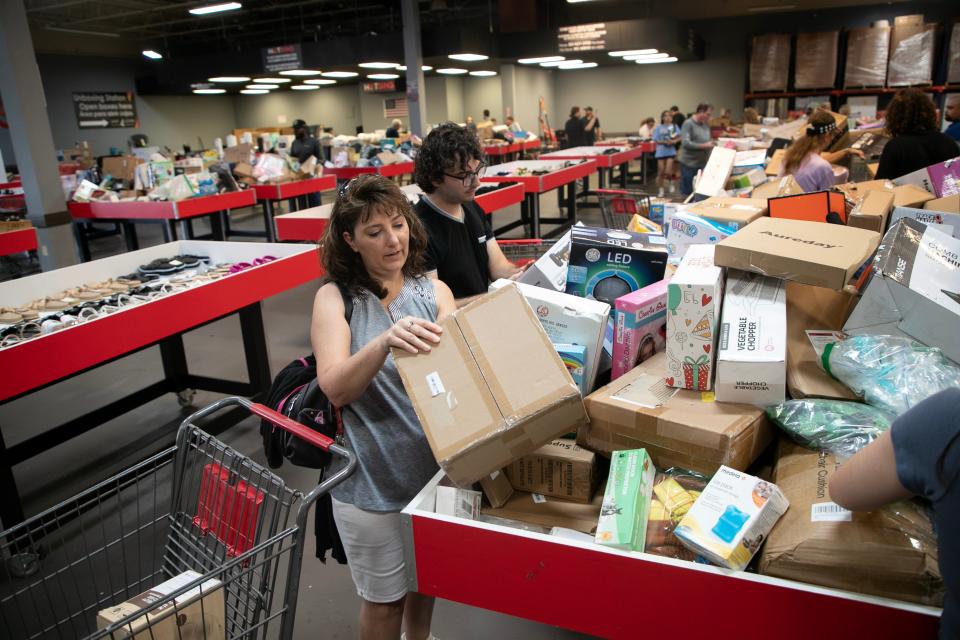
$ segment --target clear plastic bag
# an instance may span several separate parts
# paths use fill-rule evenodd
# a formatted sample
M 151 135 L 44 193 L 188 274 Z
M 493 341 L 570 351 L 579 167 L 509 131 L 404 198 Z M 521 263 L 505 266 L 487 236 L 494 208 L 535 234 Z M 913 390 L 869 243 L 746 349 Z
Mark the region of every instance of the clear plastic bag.
M 783 91 L 787 89 L 791 43 L 791 36 L 787 34 L 766 34 L 753 37 L 750 65 L 750 91 Z
M 885 411 L 857 402 L 814 398 L 802 400 L 791 400 L 766 408 L 767 416 L 800 445 L 815 450 L 825 450 L 843 459 L 851 456 L 871 442 L 890 427 L 894 417 Z
M 905 337 L 883 335 L 879 336 L 852 336 L 826 346 L 821 362 L 829 373 L 842 382 L 871 405 L 898 416 L 916 404 L 944 389 L 960 386 L 960 368 L 949 361 L 939 348 L 929 347 Z
M 844 87 L 877 87 L 885 84 L 890 44 L 890 27 L 881 27 L 879 28 L 863 28 L 851 29 L 848 33 L 846 63 L 844 77 Z
M 657 472 L 654 482 L 654 494 L 647 523 L 647 528 L 644 552 L 653 554 L 691 561 L 697 560 L 695 554 L 684 546 L 673 534 L 675 527 L 693 504 L 709 481 L 709 477 L 697 472 L 677 467 L 673 467 Z
M 887 86 L 906 86 L 932 83 L 935 30 L 935 25 L 924 25 L 922 26 L 898 26 L 893 29 L 887 81 Z

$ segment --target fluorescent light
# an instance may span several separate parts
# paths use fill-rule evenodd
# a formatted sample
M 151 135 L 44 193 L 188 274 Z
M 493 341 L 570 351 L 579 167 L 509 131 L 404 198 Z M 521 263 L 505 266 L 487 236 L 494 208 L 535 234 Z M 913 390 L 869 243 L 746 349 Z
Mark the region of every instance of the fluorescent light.
M 332 79 L 309 79 L 304 81 L 305 84 L 314 85 L 329 85 L 336 84 L 337 81 Z
M 367 79 L 376 80 L 390 80 L 399 78 L 399 74 L 387 73 L 377 73 L 375 74 L 370 74 L 366 76 Z
M 207 78 L 209 82 L 230 83 L 239 83 L 251 81 L 251 77 L 241 76 L 218 76 L 216 77 Z
M 272 83 L 276 84 L 283 83 L 290 83 L 291 79 L 287 78 L 275 77 L 267 77 L 263 78 L 258 78 L 253 81 L 259 83 Z
M 796 5 L 792 4 L 786 4 L 782 5 L 777 5 L 755 6 L 746 8 L 748 12 L 757 13 L 791 10 L 796 8 Z
M 315 85 L 308 85 L 305 84 L 301 85 L 292 85 L 290 88 L 293 90 L 308 91 L 313 90 L 317 90 L 320 88 Z
M 268 90 L 260 89 L 243 89 L 238 93 L 248 95 L 259 95 L 268 94 L 269 92 Z
M 355 72 L 349 71 L 331 71 L 327 72 L 323 72 L 321 75 L 324 77 L 333 78 L 352 78 L 358 76 L 359 74 Z
M 538 64 L 552 62 L 557 62 L 565 60 L 565 56 L 546 56 L 542 57 L 525 58 L 517 60 L 519 64 Z
M 454 60 L 469 62 L 480 61 L 488 60 L 488 56 L 480 54 L 468 53 L 459 53 L 457 54 L 451 54 L 447 57 Z
M 234 10 L 242 8 L 242 4 L 238 2 L 229 2 L 220 4 L 208 5 L 189 9 L 189 13 L 196 15 L 205 15 Z
M 468 70 L 459 68 L 441 68 L 436 70 L 437 73 L 447 75 L 459 75 L 468 73 Z
M 359 67 L 369 69 L 395 69 L 401 65 L 396 63 L 386 62 L 365 62 L 358 65 Z
M 428 65 L 424 65 L 420 67 L 422 71 L 429 71 L 433 70 L 433 67 Z M 399 69 L 398 70 L 402 71 L 406 71 L 407 69 L 406 65 L 402 65 L 395 68 Z
M 573 60 L 565 60 L 542 63 L 541 62 L 540 66 L 545 67 L 557 67 L 564 64 L 578 64 L 584 62 L 578 58 Z
M 470 71 L 468 75 L 479 77 L 487 77 L 496 76 L 497 72 L 489 70 L 480 70 L 476 71 Z
M 636 55 L 624 56 L 622 60 L 632 61 L 648 59 L 653 59 L 664 58 L 669 57 L 670 54 L 663 52 L 659 53 L 640 55 Z
M 256 83 L 258 84 L 251 84 L 246 86 L 245 89 L 264 90 L 268 90 L 275 89 L 279 88 L 279 85 L 273 84 L 262 84 Z
M 150 59 L 157 60 L 162 59 L 163 55 L 153 50 L 143 50 L 142 55 Z
M 321 71 L 317 70 L 299 69 L 292 70 L 279 71 L 279 75 L 290 76 L 313 76 L 320 75 Z
M 635 60 L 635 63 L 640 64 L 647 64 L 666 63 L 679 61 L 677 57 L 670 57 L 650 59 L 641 59 Z
M 195 94 L 209 95 L 226 93 L 226 89 L 219 89 L 214 88 L 210 89 L 194 89 L 193 92 Z
M 558 68 L 563 70 L 576 69 L 584 69 L 596 67 L 599 65 L 595 62 L 580 62 L 576 64 L 561 64 Z
M 617 51 L 609 52 L 608 56 L 617 57 L 621 57 L 635 55 L 646 55 L 658 53 L 658 49 L 638 49 L 636 50 L 629 50 Z

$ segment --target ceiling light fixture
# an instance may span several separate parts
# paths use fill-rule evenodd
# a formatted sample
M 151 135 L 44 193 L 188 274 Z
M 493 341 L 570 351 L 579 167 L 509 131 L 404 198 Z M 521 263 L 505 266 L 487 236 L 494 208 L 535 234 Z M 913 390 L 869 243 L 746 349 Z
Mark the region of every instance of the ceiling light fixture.
M 487 77 L 496 76 L 497 72 L 490 70 L 480 70 L 476 71 L 469 71 L 469 75 L 477 77 Z
M 378 73 L 374 74 L 368 74 L 365 78 L 372 80 L 391 80 L 399 78 L 399 74 L 387 73 Z
M 640 64 L 651 64 L 664 63 L 677 62 L 679 58 L 671 56 L 671 57 L 660 58 L 652 59 L 640 59 L 635 61 L 635 63 Z
M 629 61 L 634 61 L 646 59 L 651 59 L 666 58 L 671 55 L 663 51 L 658 53 L 652 54 L 636 55 L 624 56 L 623 59 Z
M 324 72 L 321 74 L 323 77 L 334 78 L 350 78 L 357 77 L 359 74 L 355 72 L 347 71 L 332 71 L 328 72 Z
M 320 88 L 315 85 L 308 85 L 305 84 L 301 85 L 294 85 L 290 87 L 293 90 L 306 91 L 313 90 L 317 90 Z
M 578 64 L 583 62 L 583 60 L 577 59 L 571 60 L 566 60 L 541 63 L 540 66 L 545 67 L 557 67 L 561 65 L 568 64 Z
M 194 89 L 193 92 L 195 94 L 209 95 L 226 93 L 225 89 L 210 88 L 208 89 Z
M 626 50 L 609 52 L 608 56 L 617 57 L 621 57 L 635 55 L 645 55 L 658 53 L 658 49 L 638 49 L 634 50 Z
M 557 67 L 562 70 L 579 69 L 584 69 L 597 67 L 599 65 L 595 62 L 581 62 L 574 64 L 562 64 Z
M 251 81 L 251 77 L 241 76 L 217 76 L 208 78 L 208 82 L 231 83 L 239 83 Z
M 557 62 L 565 60 L 565 56 L 561 56 L 552 56 L 536 57 L 519 59 L 517 63 L 524 64 L 539 64 L 551 62 Z
M 784 5 L 769 5 L 748 7 L 746 11 L 753 13 L 759 13 L 790 10 L 797 8 L 795 4 L 786 4 Z
M 337 81 L 332 79 L 324 79 L 309 79 L 304 81 L 305 84 L 314 85 L 331 85 L 336 84 Z
M 294 69 L 290 70 L 280 71 L 279 74 L 285 76 L 312 76 L 321 75 L 321 71 L 317 70 L 303 69 Z
M 157 52 L 156 50 L 142 50 L 142 55 L 150 59 L 157 60 L 162 59 L 163 55 Z
M 242 8 L 242 4 L 238 2 L 228 2 L 219 4 L 201 6 L 189 9 L 189 13 L 197 16 L 206 15 L 228 11 L 236 10 Z
M 358 65 L 360 68 L 371 69 L 395 69 L 401 65 L 396 63 L 386 62 L 365 62 Z
M 480 54 L 470 53 L 458 53 L 448 55 L 448 58 L 455 60 L 468 62 L 483 61 L 488 59 L 488 56 Z
M 269 92 L 268 90 L 258 89 L 243 89 L 238 93 L 248 95 L 259 95 L 268 94 Z
M 260 83 L 290 83 L 291 79 L 287 78 L 275 77 L 267 77 L 263 78 L 256 78 L 253 82 Z
M 424 65 L 420 67 L 422 71 L 429 71 L 433 70 L 433 67 L 428 65 Z M 402 71 L 406 71 L 407 69 L 406 65 L 402 65 L 395 68 L 398 70 Z
M 441 68 L 436 70 L 437 73 L 447 75 L 460 75 L 468 73 L 468 70 L 459 68 Z
M 279 88 L 279 85 L 273 84 L 261 84 L 251 84 L 246 86 L 245 89 L 262 90 L 268 90 L 275 89 Z

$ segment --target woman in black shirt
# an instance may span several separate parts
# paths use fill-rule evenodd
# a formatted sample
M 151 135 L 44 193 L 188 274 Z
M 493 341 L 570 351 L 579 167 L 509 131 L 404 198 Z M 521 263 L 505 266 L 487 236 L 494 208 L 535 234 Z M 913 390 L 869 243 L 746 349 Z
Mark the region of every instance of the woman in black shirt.
M 920 90 L 911 88 L 902 90 L 896 94 L 889 104 L 886 111 L 886 129 L 893 138 L 885 146 L 881 155 L 876 179 L 894 179 L 931 165 L 959 156 L 960 150 L 953 140 L 938 130 L 935 107 L 931 99 Z
M 565 125 L 565 129 L 567 140 L 567 148 L 586 146 L 587 142 L 586 139 L 585 124 L 584 120 L 580 118 L 580 108 L 577 106 L 573 106 L 570 111 L 570 116 Z

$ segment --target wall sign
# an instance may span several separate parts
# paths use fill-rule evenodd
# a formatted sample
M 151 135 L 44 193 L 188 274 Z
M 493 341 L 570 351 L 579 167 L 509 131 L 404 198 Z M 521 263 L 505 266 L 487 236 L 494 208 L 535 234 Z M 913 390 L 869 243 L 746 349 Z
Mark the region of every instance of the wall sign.
M 76 92 L 72 94 L 78 129 L 117 128 L 136 128 L 140 126 L 136 110 L 134 92 Z
M 607 41 L 608 29 L 606 23 L 594 23 L 580 25 L 560 26 L 558 32 L 558 53 L 571 53 L 587 51 L 601 51 L 607 49 Z
M 275 72 L 298 69 L 302 67 L 302 59 L 301 48 L 299 44 L 286 45 L 273 47 L 262 48 L 263 66 L 265 72 Z

